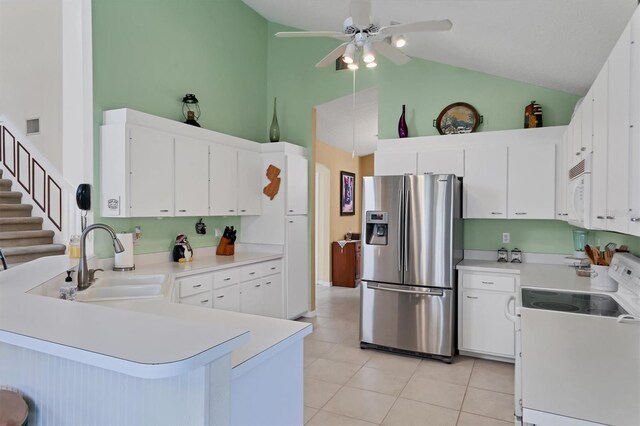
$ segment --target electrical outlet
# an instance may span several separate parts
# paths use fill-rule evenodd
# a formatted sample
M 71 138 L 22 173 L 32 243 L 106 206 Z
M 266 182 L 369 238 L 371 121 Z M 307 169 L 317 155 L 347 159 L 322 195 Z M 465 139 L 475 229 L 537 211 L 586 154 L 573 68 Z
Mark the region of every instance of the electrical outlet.
M 214 236 L 218 238 L 222 236 L 222 230 L 219 228 L 215 228 L 214 231 Z
M 504 232 L 506 233 L 502 233 L 502 243 L 510 243 L 510 233 Z

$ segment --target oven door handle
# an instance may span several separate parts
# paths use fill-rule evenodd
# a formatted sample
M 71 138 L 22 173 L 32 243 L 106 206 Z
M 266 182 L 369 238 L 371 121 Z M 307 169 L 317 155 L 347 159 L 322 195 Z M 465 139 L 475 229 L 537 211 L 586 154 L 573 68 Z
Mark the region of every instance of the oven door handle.
M 517 319 L 516 315 L 511 314 L 510 307 L 511 302 L 513 301 L 514 303 L 514 313 L 515 311 L 515 302 L 516 298 L 512 295 L 507 299 L 505 304 L 504 311 L 505 316 L 507 319 L 515 324 Z
M 617 321 L 618 323 L 631 324 L 640 324 L 640 318 L 634 316 L 629 314 L 623 314 L 617 317 Z

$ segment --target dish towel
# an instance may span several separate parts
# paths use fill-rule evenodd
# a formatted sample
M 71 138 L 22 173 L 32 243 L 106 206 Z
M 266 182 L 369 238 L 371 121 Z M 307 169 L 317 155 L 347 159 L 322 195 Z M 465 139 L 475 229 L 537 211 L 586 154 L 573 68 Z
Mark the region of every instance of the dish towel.
M 345 248 L 344 247 L 348 242 L 349 241 L 343 240 L 338 240 L 337 242 L 340 246 L 341 249 Z

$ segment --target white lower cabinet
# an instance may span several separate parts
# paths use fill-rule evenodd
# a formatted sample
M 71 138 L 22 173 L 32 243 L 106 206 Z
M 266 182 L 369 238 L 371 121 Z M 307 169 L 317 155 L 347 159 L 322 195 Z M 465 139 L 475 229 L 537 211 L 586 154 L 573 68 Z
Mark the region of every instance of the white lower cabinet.
M 232 267 L 208 273 L 203 273 L 185 277 L 175 280 L 177 301 L 182 304 L 267 316 L 278 318 L 284 318 L 284 298 L 282 272 L 282 259 L 263 262 L 259 262 L 238 267 Z
M 508 358 L 514 358 L 515 352 L 515 333 L 514 324 L 505 317 L 504 311 L 507 300 L 515 294 L 515 276 L 507 274 L 480 274 L 469 272 L 460 272 L 460 291 L 458 307 L 459 335 L 458 350 L 484 355 Z
M 263 285 L 263 279 L 245 282 L 240 284 L 240 312 L 245 313 L 259 315 L 263 315 L 264 310 Z
M 232 285 L 226 288 L 218 289 L 213 291 L 213 308 L 218 309 L 237 312 L 240 311 L 240 291 L 238 285 Z

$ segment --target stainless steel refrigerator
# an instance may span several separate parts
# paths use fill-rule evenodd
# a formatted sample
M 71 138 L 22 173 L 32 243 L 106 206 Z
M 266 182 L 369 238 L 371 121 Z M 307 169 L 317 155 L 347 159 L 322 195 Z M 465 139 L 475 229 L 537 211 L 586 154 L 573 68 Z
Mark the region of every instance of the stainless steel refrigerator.
M 360 334 L 361 348 L 374 347 L 439 358 L 449 362 L 455 352 L 456 310 L 456 264 L 463 258 L 461 206 L 461 183 L 455 175 L 366 176 L 363 180 L 363 210 L 362 274 L 360 320 Z

